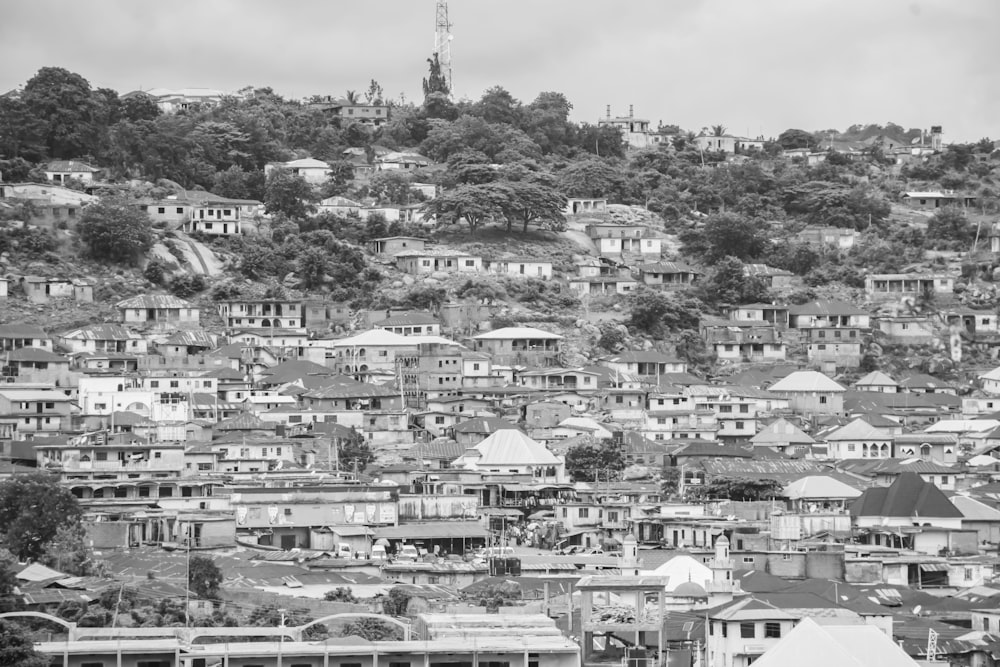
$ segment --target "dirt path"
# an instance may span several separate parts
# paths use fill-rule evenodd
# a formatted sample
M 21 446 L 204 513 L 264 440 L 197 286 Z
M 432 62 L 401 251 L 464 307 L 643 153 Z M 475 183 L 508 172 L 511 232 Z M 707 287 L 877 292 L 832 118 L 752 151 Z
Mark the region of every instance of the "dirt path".
M 181 249 L 189 263 L 196 273 L 200 273 L 209 276 L 215 276 L 220 275 L 223 271 L 223 265 L 211 250 L 201 243 L 181 232 L 175 232 L 177 239 L 185 244 Z

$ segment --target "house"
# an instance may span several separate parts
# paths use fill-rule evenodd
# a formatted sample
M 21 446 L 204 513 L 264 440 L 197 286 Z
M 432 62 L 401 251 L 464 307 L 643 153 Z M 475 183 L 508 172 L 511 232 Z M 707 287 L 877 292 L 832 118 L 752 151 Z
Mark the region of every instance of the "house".
M 982 389 L 985 393 L 996 396 L 1000 396 L 1000 366 L 978 376 L 979 381 L 980 380 Z
M 85 353 L 114 353 L 138 355 L 145 355 L 147 351 L 147 341 L 140 335 L 120 325 L 113 324 L 89 325 L 60 334 L 56 339 L 60 346 L 74 354 Z
M 561 350 L 563 336 L 531 327 L 505 327 L 477 335 L 472 340 L 474 350 L 491 355 L 494 364 L 550 365 L 556 361 Z
M 934 461 L 946 464 L 953 464 L 958 462 L 958 437 L 952 433 L 912 433 L 910 434 L 897 434 L 893 439 L 893 456 L 899 458 L 910 458 L 917 457 L 923 461 Z
M 833 227 L 826 227 L 808 226 L 796 235 L 796 239 L 801 243 L 820 247 L 831 246 L 841 250 L 848 250 L 852 248 L 861 235 L 858 231 L 852 229 Z
M 564 460 L 554 455 L 544 446 L 517 429 L 503 429 L 493 433 L 477 445 L 467 450 L 453 462 L 452 467 L 482 472 L 486 478 L 490 475 L 527 475 L 535 483 L 567 484 L 570 480 L 566 472 Z
M 568 198 L 563 212 L 566 215 L 581 215 L 604 214 L 607 208 L 607 199 L 603 198 Z
M 736 321 L 766 322 L 779 327 L 787 327 L 789 323 L 788 307 L 776 304 L 757 303 L 732 307 L 728 313 L 729 319 Z
M 709 135 L 702 133 L 695 137 L 694 142 L 699 151 L 717 151 L 732 154 L 736 152 L 736 147 L 738 140 L 737 136 L 727 135 Z
M 833 428 L 825 433 L 816 435 L 820 439 L 826 441 L 829 458 L 836 460 L 864 458 L 887 458 L 891 457 L 894 435 L 891 431 L 873 426 L 863 418 L 858 417 L 843 426 Z
M 599 364 L 608 368 L 617 373 L 636 376 L 646 379 L 653 379 L 668 373 L 685 373 L 689 370 L 686 362 L 674 356 L 651 350 L 649 351 L 627 351 L 598 359 Z
M 845 388 L 825 375 L 815 371 L 795 371 L 776 382 L 768 388 L 770 392 L 789 398 L 792 410 L 806 415 L 817 414 L 842 414 L 844 410 L 844 398 Z
M 0 277 L 0 301 L 8 299 L 9 294 L 9 286 L 10 280 L 5 277 Z
M 662 238 L 655 232 L 644 225 L 608 223 L 595 223 L 587 225 L 586 232 L 597 247 L 600 256 L 605 257 L 623 258 L 627 256 L 638 256 L 644 259 L 658 260 L 662 250 Z
M 807 357 L 811 363 L 826 364 L 841 368 L 856 368 L 860 365 L 862 357 L 862 343 L 859 329 L 843 327 L 815 327 L 806 329 Z
M 896 300 L 905 297 L 917 298 L 929 296 L 952 294 L 954 290 L 955 277 L 945 274 L 928 274 L 924 275 L 910 274 L 869 274 L 865 279 L 865 291 L 868 298 L 873 301 Z
M 899 383 L 900 391 L 912 393 L 927 394 L 945 394 L 953 396 L 957 396 L 957 389 L 955 385 L 926 374 L 913 371 L 905 371 L 900 375 L 898 383 Z
M 390 106 L 383 104 L 370 104 L 342 97 L 324 96 L 308 103 L 309 108 L 318 109 L 333 116 L 340 122 L 342 127 L 346 127 L 348 123 L 359 123 L 379 127 L 386 123 L 390 117 Z
M 115 306 L 119 311 L 124 322 L 130 324 L 145 325 L 160 328 L 196 327 L 199 323 L 200 310 L 187 301 L 171 295 L 141 295 L 118 302 Z
M 208 107 L 217 105 L 227 96 L 238 97 L 238 95 L 228 94 L 220 90 L 207 88 L 182 88 L 178 89 L 158 88 L 152 88 L 144 91 L 134 91 L 121 95 L 122 100 L 142 96 L 152 100 L 164 114 L 174 113 L 178 111 L 204 106 Z
M 785 361 L 787 352 L 787 345 L 780 332 L 770 322 L 742 320 L 737 321 L 718 318 L 704 317 L 701 323 L 702 338 L 715 353 L 720 361 L 760 363 Z
M 868 312 L 860 309 L 847 302 L 835 300 L 812 301 L 799 305 L 792 305 L 788 307 L 789 319 L 789 327 L 794 328 L 827 327 L 851 327 L 863 329 L 868 329 L 871 325 L 871 317 Z
M 410 152 L 397 152 L 393 151 L 376 157 L 374 162 L 376 170 L 383 171 L 412 171 L 427 167 L 432 163 L 429 159 L 419 154 Z
M 533 258 L 505 258 L 497 260 L 485 261 L 486 272 L 514 277 L 531 277 L 541 279 L 552 279 L 553 271 L 552 262 Z
M 43 305 L 53 299 L 61 298 L 72 299 L 79 303 L 93 303 L 93 283 L 77 278 L 63 278 L 26 276 L 21 279 L 22 288 L 30 302 Z
M 402 251 L 395 254 L 395 264 L 399 270 L 412 275 L 422 275 L 440 272 L 453 274 L 462 273 L 481 273 L 483 269 L 483 260 L 481 256 L 441 249 L 431 250 L 415 250 Z
M 571 291 L 583 296 L 591 296 L 591 297 L 628 294 L 638 289 L 638 284 L 634 279 L 614 276 L 597 276 L 595 277 L 576 277 L 568 279 L 568 286 Z
M 768 288 L 782 288 L 791 286 L 795 278 L 795 274 L 787 270 L 771 267 L 765 264 L 753 263 L 744 265 L 744 275 L 748 277 L 760 279 Z
M 384 319 L 373 322 L 373 328 L 385 330 L 404 336 L 417 335 L 424 335 L 439 336 L 441 332 L 441 326 L 437 318 L 425 313 L 411 311 L 397 314 L 392 314 Z
M 598 128 L 612 128 L 620 132 L 624 145 L 629 149 L 639 149 L 650 148 L 663 142 L 664 136 L 651 129 L 649 119 L 635 118 L 633 106 L 629 105 L 629 116 L 612 117 L 610 104 L 608 105 L 605 117 L 598 119 Z
M 890 393 L 895 393 L 899 391 L 899 384 L 883 371 L 872 371 L 855 382 L 854 388 L 860 391 Z
M 28 347 L 23 347 L 16 350 L 5 352 L 0 360 L 0 382 L 15 383 L 35 383 L 58 387 L 69 387 L 72 383 L 72 376 L 69 367 L 69 359 L 44 349 Z
M 56 434 L 70 429 L 72 406 L 72 399 L 61 389 L 48 389 L 8 388 L 0 387 L 0 432 L 6 431 L 12 434 L 10 439 L 21 440 L 36 434 Z
M 520 385 L 536 390 L 545 391 L 552 390 L 585 391 L 592 392 L 597 390 L 600 377 L 599 373 L 587 371 L 583 369 L 561 368 L 550 368 L 548 369 L 524 372 L 519 375 Z
M 307 182 L 311 184 L 321 184 L 327 181 L 332 171 L 330 165 L 323 161 L 311 158 L 303 158 L 281 163 L 267 163 L 264 168 L 265 176 L 269 175 L 272 170 L 279 169 L 285 169 L 296 175 L 301 177 Z
M 891 344 L 900 344 L 923 345 L 932 344 L 940 339 L 932 320 L 929 316 L 921 315 L 901 315 L 897 316 L 877 316 L 875 325 L 881 340 Z
M 389 257 L 393 257 L 402 252 L 413 251 L 421 252 L 425 250 L 426 244 L 426 240 L 422 238 L 401 236 L 387 237 L 374 239 L 368 242 L 368 248 L 373 254 Z
M 204 196 L 199 196 L 190 204 L 190 218 L 184 222 L 184 230 L 190 233 L 199 233 L 211 236 L 237 236 L 244 233 L 247 219 L 255 217 L 262 203 L 255 200 L 246 200 L 225 198 L 205 192 Z M 195 192 L 188 192 L 187 197 L 196 197 Z
M 947 191 L 920 191 L 904 192 L 901 198 L 903 203 L 912 208 L 927 210 L 931 210 L 954 205 L 965 207 L 975 206 L 977 197 L 957 194 L 952 190 Z
M 783 453 L 791 455 L 801 451 L 809 452 L 811 447 L 816 441 L 792 423 L 784 418 L 779 418 L 751 437 L 750 442 L 755 447 L 767 447 Z
M 40 184 L 34 183 L 0 183 L 0 199 L 10 204 L 30 203 L 30 217 L 26 222 L 34 225 L 53 228 L 59 225 L 65 225 L 72 228 L 86 206 L 97 201 L 99 197 L 51 183 Z
M 924 480 L 915 472 L 905 472 L 898 475 L 890 486 L 877 486 L 867 489 L 851 506 L 850 511 L 854 525 L 862 531 L 860 537 L 867 543 L 882 546 L 903 546 L 903 539 L 915 541 L 920 534 L 905 534 L 900 531 L 916 526 L 946 530 L 961 530 L 963 515 L 940 489 Z
M 12 351 L 22 348 L 37 348 L 52 351 L 54 343 L 47 333 L 41 328 L 34 325 L 16 324 L 0 324 L 0 352 Z
M 359 216 L 363 207 L 362 203 L 347 198 L 342 196 L 333 196 L 320 200 L 316 205 L 316 210 L 317 214 L 325 213 L 342 217 L 347 217 L 352 215 Z
M 707 664 L 712 667 L 748 667 L 789 634 L 799 619 L 797 615 L 751 597 L 745 597 L 733 603 L 711 611 L 706 622 L 705 653 Z
M 99 170 L 83 162 L 70 160 L 54 160 L 45 165 L 43 169 L 48 181 L 61 184 L 71 180 L 78 181 L 82 183 L 92 183 Z
M 305 310 L 303 302 L 297 299 L 290 300 L 264 299 L 240 299 L 220 302 L 219 313 L 227 328 L 252 329 L 298 329 L 306 326 Z
M 639 279 L 644 285 L 668 289 L 689 286 L 695 282 L 702 273 L 689 266 L 678 262 L 662 262 L 647 263 L 638 265 Z

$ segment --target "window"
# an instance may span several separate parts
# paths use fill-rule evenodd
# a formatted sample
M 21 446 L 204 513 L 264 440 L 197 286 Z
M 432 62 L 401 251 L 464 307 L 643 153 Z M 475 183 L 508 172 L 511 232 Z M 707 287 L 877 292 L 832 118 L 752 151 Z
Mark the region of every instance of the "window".
M 177 207 L 176 209 L 176 213 L 179 215 L 183 214 L 184 210 L 182 207 Z
M 562 508 L 562 516 L 565 518 L 569 517 L 568 516 L 568 508 L 564 508 L 566 507 Z
M 765 622 L 764 627 L 764 638 L 781 638 L 781 627 L 780 623 L 776 622 Z
M 742 560 L 744 564 L 753 564 L 755 559 L 751 556 L 744 556 Z
M 179 388 L 179 381 L 175 380 L 171 380 L 169 384 L 170 388 Z
M 476 265 L 475 264 L 474 260 L 465 260 L 465 266 L 468 267 L 473 267 Z
M 728 637 L 728 625 L 726 622 L 722 622 L 721 624 L 720 622 L 721 630 L 721 634 L 724 638 Z
M 107 459 L 107 452 L 105 451 L 99 451 L 95 453 L 95 460 L 100 461 L 106 461 Z
M 740 638 L 755 638 L 756 634 L 756 624 L 751 622 L 740 623 Z
M 850 452 L 855 452 L 856 450 L 856 444 L 852 443 L 848 443 L 847 446 L 847 451 Z
M 165 214 L 165 208 L 163 207 L 158 207 L 157 213 L 160 214 Z
M 578 513 L 578 517 L 581 518 L 589 518 L 589 508 L 579 508 Z
M 288 517 L 292 516 L 292 509 L 290 508 L 284 508 L 283 512 L 284 516 Z
M 971 568 L 964 568 L 964 580 L 969 581 L 973 579 L 973 569 Z
M 390 661 L 389 663 L 389 667 L 410 667 L 411 662 L 398 662 Z
M 822 404 L 826 404 L 827 402 L 827 397 L 825 396 L 820 396 L 819 399 L 819 403 Z
M 159 381 L 157 380 L 151 380 L 149 384 L 151 389 L 159 388 Z
M 436 416 L 435 419 L 435 424 L 444 424 L 445 422 L 445 417 L 443 416 Z
M 610 522 L 617 522 L 619 519 L 619 513 L 616 511 L 609 511 L 607 516 L 607 520 Z

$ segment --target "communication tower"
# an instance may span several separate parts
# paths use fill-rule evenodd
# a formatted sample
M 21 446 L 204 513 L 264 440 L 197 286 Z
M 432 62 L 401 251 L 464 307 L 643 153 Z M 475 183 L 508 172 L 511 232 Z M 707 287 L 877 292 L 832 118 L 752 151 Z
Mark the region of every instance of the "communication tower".
M 449 17 L 447 0 L 436 0 L 436 19 L 434 52 L 439 62 L 442 74 L 445 78 L 450 94 L 453 94 L 452 69 L 450 43 L 453 38 Z

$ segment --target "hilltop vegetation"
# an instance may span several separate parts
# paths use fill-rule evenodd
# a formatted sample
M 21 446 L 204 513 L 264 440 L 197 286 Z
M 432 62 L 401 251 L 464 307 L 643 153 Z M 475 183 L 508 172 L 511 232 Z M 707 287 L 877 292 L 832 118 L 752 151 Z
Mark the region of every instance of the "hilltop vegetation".
M 679 337 L 698 328 L 683 313 L 712 313 L 735 302 L 779 298 L 800 302 L 825 294 L 856 295 L 865 273 L 898 271 L 925 262 L 960 262 L 965 282 L 992 281 L 993 258 L 968 253 L 986 246 L 986 234 L 1000 206 L 992 141 L 950 146 L 929 158 L 900 166 L 885 157 L 880 138 L 909 143 L 921 134 L 893 124 L 851 127 L 844 132 L 788 130 L 759 149 L 740 150 L 736 156 L 699 149 L 696 135 L 672 126 L 661 128 L 662 142 L 650 149 L 628 150 L 616 128 L 570 121 L 571 103 L 562 93 L 547 91 L 525 104 L 497 85 L 475 100 L 452 101 L 432 60 L 421 104 L 388 101 L 375 80 L 361 95 L 348 91 L 348 99 L 389 108 L 389 120 L 380 126 L 330 115 L 319 100 L 286 100 L 267 87 L 245 89 L 215 105 L 197 106 L 166 115 L 145 96 L 93 88 L 83 76 L 58 67 L 41 69 L 18 93 L 0 97 L 0 167 L 7 182 L 43 180 L 42 165 L 50 159 L 79 159 L 100 168 L 107 183 L 123 186 L 104 196 L 73 232 L 3 224 L 0 243 L 8 271 L 68 264 L 93 275 L 111 265 L 124 278 L 114 292 L 160 288 L 206 301 L 250 294 L 313 293 L 360 307 L 403 305 L 434 308 L 450 300 L 473 300 L 506 306 L 506 317 L 579 318 L 581 301 L 562 284 L 437 277 L 418 283 L 366 253 L 365 242 L 388 235 L 413 235 L 489 257 L 512 253 L 551 258 L 561 279 L 574 274 L 579 256 L 594 253 L 580 238 L 585 220 L 568 225 L 563 210 L 567 197 L 603 197 L 666 238 L 664 259 L 692 263 L 704 273 L 700 287 L 653 309 L 661 319 L 630 313 L 624 301 L 591 300 L 586 307 L 631 325 L 632 334 Z M 135 206 L 135 200 L 203 190 L 222 197 L 262 201 L 267 215 L 256 222 L 256 232 L 228 238 L 192 240 L 206 244 L 222 272 L 191 272 L 187 239 L 161 225 L 153 225 Z M 375 206 L 421 205 L 433 223 L 388 222 L 382 217 L 317 213 L 317 201 L 339 195 Z M 898 206 L 903 190 L 956 189 L 977 198 L 976 209 L 940 211 L 933 216 L 910 213 Z M 782 155 L 783 149 L 814 148 L 827 139 L 868 142 L 863 152 L 850 158 L 833 151 L 818 165 Z M 742 273 L 749 263 L 765 263 L 804 278 L 795 289 L 778 294 Z M 360 177 L 357 167 L 389 150 L 427 157 L 427 167 L 404 171 L 377 171 Z M 861 233 L 849 251 L 802 241 L 798 233 L 809 226 L 837 227 Z M 265 164 L 306 157 L 329 164 L 329 178 L 317 185 L 281 168 L 265 173 Z M 0 210 L 0 222 L 31 219 L 30 203 L 14 203 Z M 438 194 L 431 199 L 413 183 L 433 184 Z

